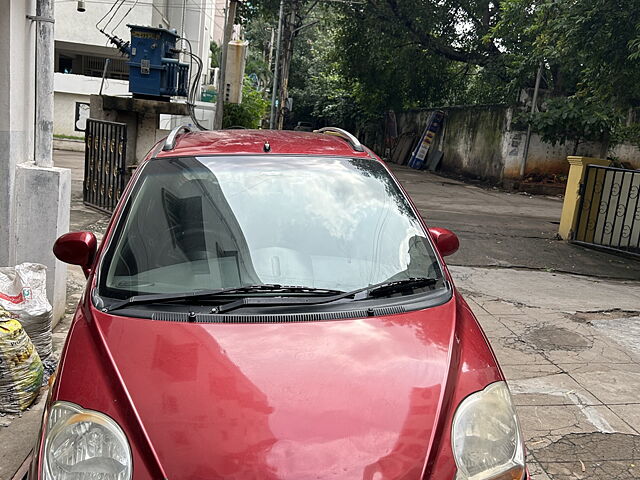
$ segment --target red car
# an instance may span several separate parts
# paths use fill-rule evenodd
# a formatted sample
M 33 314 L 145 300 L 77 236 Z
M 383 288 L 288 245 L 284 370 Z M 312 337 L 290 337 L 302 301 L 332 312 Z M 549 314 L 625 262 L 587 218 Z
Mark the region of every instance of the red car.
M 182 479 L 392 479 L 521 480 L 527 476 L 523 441 L 511 397 L 498 364 L 475 317 L 455 288 L 442 258 L 458 250 L 457 236 L 442 228 L 427 228 L 415 206 L 382 161 L 348 132 L 331 128 L 316 132 L 240 131 L 191 132 L 178 128 L 152 150 L 128 184 L 100 246 L 91 232 L 68 233 L 57 240 L 53 250 L 61 261 L 82 266 L 89 280 L 71 327 L 52 388 L 32 464 L 31 479 L 175 480 Z

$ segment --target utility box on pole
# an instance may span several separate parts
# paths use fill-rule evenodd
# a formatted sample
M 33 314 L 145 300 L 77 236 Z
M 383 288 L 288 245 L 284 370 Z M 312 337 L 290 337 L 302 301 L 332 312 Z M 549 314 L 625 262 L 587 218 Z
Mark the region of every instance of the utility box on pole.
M 248 47 L 248 41 L 235 40 L 229 42 L 228 49 L 224 91 L 224 99 L 226 103 L 240 104 L 242 101 L 242 91 Z

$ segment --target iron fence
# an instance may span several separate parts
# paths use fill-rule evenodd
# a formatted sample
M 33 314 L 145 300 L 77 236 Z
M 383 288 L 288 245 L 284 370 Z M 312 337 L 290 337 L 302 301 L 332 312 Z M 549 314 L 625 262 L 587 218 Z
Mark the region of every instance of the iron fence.
M 581 187 L 581 203 L 578 215 L 578 222 L 573 241 L 577 243 L 619 251 L 635 255 L 640 255 L 640 171 L 609 167 L 589 165 L 586 172 L 585 179 Z
M 126 124 L 93 119 L 87 119 L 85 135 L 85 164 L 83 188 L 83 201 L 87 205 L 107 213 L 113 212 L 124 189 L 126 170 L 126 149 L 127 139 Z

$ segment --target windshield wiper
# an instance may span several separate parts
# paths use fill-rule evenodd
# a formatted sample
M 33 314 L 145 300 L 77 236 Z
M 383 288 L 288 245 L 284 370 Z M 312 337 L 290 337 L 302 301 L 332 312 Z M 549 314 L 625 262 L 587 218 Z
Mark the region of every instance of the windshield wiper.
M 433 286 L 437 283 L 438 279 L 424 277 L 410 278 L 382 282 L 347 292 L 337 290 L 300 286 L 284 286 L 276 284 L 265 284 L 209 290 L 203 290 L 186 293 L 170 294 L 152 294 L 133 296 L 129 298 L 112 304 L 101 311 L 110 312 L 127 306 L 180 301 L 195 301 L 212 299 L 229 294 L 260 292 L 279 293 L 307 293 L 315 295 L 323 295 L 323 298 L 311 297 L 246 297 L 214 308 L 212 312 L 220 314 L 248 306 L 278 306 L 319 305 L 331 303 L 366 292 L 365 298 L 378 298 L 394 293 L 412 291 L 418 288 L 424 288 Z
M 388 282 L 369 289 L 369 297 L 383 297 L 395 293 L 411 292 L 416 289 L 434 286 L 438 279 L 422 277 L 413 278 L 413 277 Z
M 412 277 L 403 279 L 391 281 L 386 281 L 371 285 L 351 291 L 337 294 L 319 299 L 315 298 L 273 298 L 257 297 L 245 298 L 222 305 L 214 309 L 216 313 L 224 313 L 244 307 L 251 306 L 273 306 L 320 305 L 332 303 L 349 297 L 353 297 L 357 294 L 367 292 L 364 298 L 377 297 L 382 297 L 393 293 L 411 291 L 418 288 L 433 287 L 439 279 L 423 277 Z
M 301 286 L 285 286 L 277 284 L 260 284 L 237 287 L 232 287 L 223 289 L 201 290 L 183 293 L 161 294 L 151 294 L 137 295 L 114 303 L 101 310 L 104 312 L 110 312 L 127 306 L 169 302 L 174 301 L 193 301 L 209 299 L 225 295 L 232 294 L 269 292 L 270 293 L 307 293 L 317 295 L 321 295 L 342 294 L 342 291 L 338 290 Z

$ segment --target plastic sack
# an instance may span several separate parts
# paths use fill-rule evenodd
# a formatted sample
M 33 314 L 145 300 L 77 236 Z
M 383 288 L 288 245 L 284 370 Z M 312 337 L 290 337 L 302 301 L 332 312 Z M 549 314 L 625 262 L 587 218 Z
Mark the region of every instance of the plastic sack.
M 0 412 L 9 413 L 18 413 L 26 409 L 37 397 L 43 381 L 44 369 L 37 351 L 18 320 L 11 318 L 11 314 L 0 307 Z
M 24 263 L 14 267 L 0 267 L 0 305 L 21 323 L 25 331 L 35 346 L 41 359 L 45 359 L 52 353 L 52 336 L 51 327 L 53 314 L 52 309 L 46 295 L 46 266 L 33 263 Z

